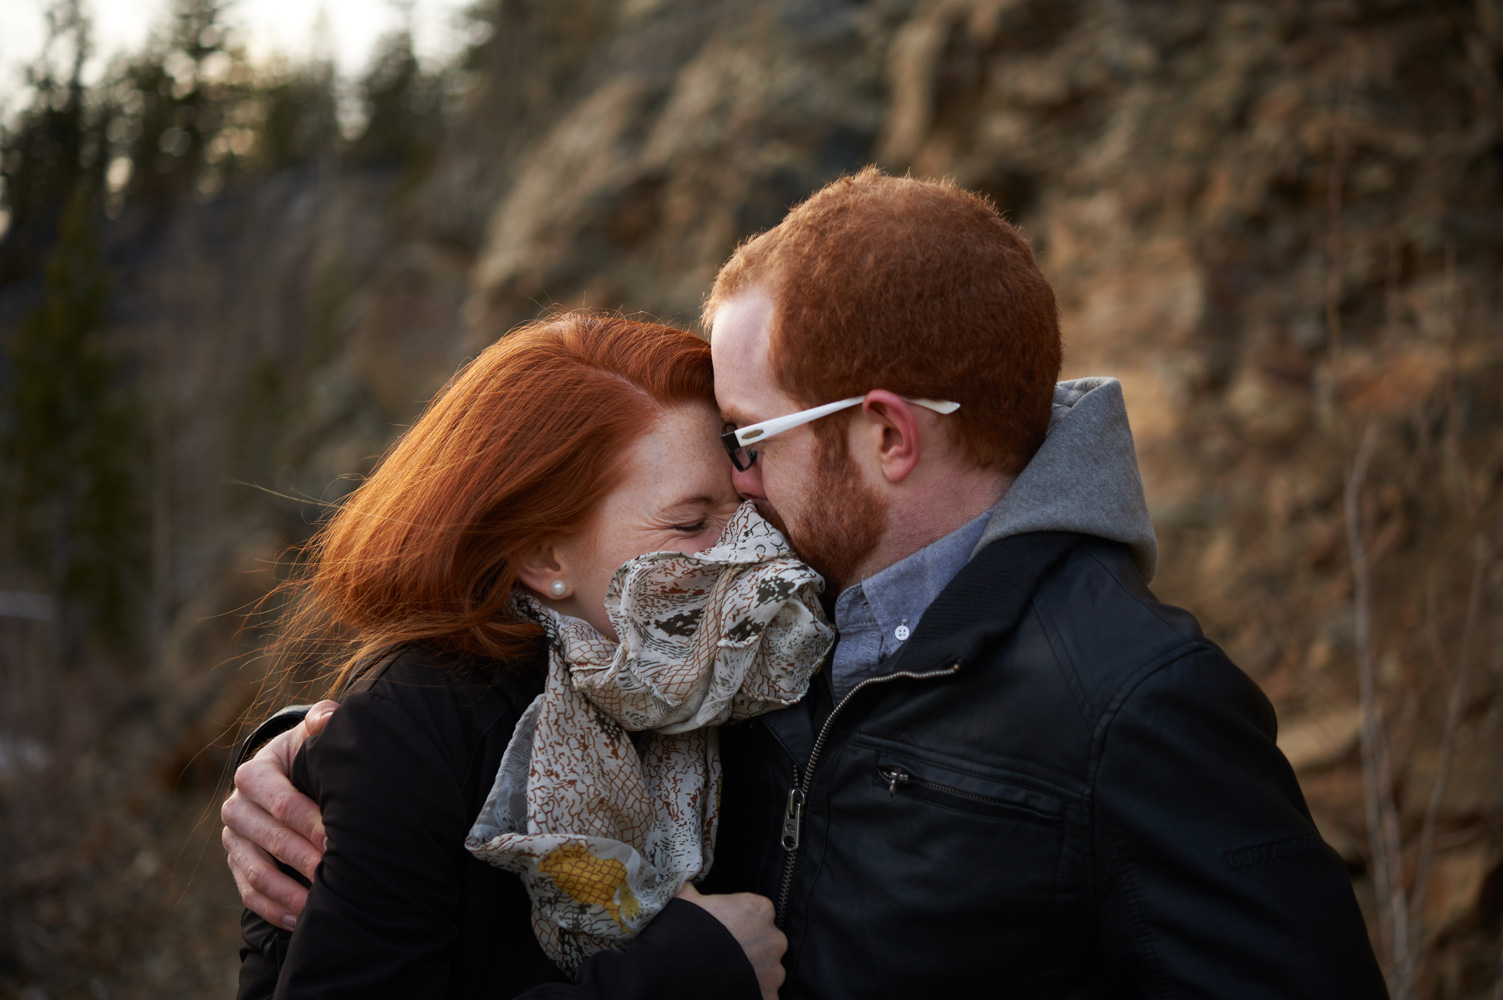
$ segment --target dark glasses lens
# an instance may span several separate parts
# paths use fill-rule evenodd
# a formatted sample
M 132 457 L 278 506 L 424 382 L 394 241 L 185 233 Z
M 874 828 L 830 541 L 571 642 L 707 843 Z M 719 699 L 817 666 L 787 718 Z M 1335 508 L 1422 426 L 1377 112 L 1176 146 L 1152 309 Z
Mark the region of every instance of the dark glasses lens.
M 742 446 L 737 441 L 735 435 L 736 428 L 731 424 L 726 424 L 720 440 L 734 467 L 739 471 L 747 471 L 756 459 L 757 452 L 753 449 Z

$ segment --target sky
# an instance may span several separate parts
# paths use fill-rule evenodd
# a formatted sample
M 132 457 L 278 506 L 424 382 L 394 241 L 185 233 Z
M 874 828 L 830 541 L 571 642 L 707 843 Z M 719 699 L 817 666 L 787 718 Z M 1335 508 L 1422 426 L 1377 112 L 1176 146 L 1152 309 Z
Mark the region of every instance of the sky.
M 331 56 L 339 73 L 348 77 L 358 75 L 368 61 L 378 38 L 402 24 L 402 10 L 394 0 L 229 0 L 223 19 L 228 26 L 239 29 L 253 60 L 261 62 L 278 56 L 305 57 L 321 52 Z M 97 77 L 110 56 L 140 49 L 154 29 L 159 31 L 166 23 L 171 0 L 82 0 L 93 20 L 96 55 L 85 77 Z M 23 86 L 23 69 L 37 58 L 45 37 L 43 12 L 48 0 L 0 0 L 0 108 Z M 414 42 L 420 60 L 439 61 L 461 48 L 462 38 L 455 26 L 461 12 L 474 0 L 406 0 L 412 11 Z

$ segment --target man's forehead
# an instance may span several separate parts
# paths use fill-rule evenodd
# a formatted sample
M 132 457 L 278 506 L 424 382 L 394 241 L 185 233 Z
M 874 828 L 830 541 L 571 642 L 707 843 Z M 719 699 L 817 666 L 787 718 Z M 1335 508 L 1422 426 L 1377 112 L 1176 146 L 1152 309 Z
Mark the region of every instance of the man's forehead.
M 769 327 L 774 308 L 770 297 L 760 289 L 751 289 L 728 299 L 717 311 L 712 322 L 711 341 L 717 403 L 726 417 L 739 420 L 760 416 L 760 411 L 777 405 L 782 394 L 778 389 L 772 371 L 769 353 Z
M 765 355 L 773 306 L 770 296 L 761 288 L 751 288 L 730 297 L 717 310 L 712 321 L 711 332 L 712 350 L 717 357 L 723 355 L 743 363 L 754 360 L 760 355 Z

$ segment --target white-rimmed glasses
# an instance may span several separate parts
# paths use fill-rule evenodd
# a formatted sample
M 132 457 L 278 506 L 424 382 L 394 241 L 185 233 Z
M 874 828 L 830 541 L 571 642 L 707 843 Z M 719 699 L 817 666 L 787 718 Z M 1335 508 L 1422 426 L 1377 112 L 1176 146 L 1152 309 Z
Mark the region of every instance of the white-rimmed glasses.
M 866 397 L 862 395 L 818 406 L 740 428 L 727 424 L 720 440 L 737 471 L 747 471 L 757 458 L 757 451 L 748 445 L 761 442 L 773 436 L 839 411 L 861 404 Z M 926 399 L 905 398 L 908 403 L 926 408 L 943 415 L 952 413 L 960 407 L 958 402 Z

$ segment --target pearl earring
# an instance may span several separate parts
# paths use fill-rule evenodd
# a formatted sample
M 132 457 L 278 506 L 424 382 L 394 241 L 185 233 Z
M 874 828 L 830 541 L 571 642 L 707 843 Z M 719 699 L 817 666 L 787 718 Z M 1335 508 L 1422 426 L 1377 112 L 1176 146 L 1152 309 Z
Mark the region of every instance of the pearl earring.
M 554 597 L 563 597 L 568 589 L 566 583 L 561 580 L 554 580 L 551 584 L 549 589 Z

